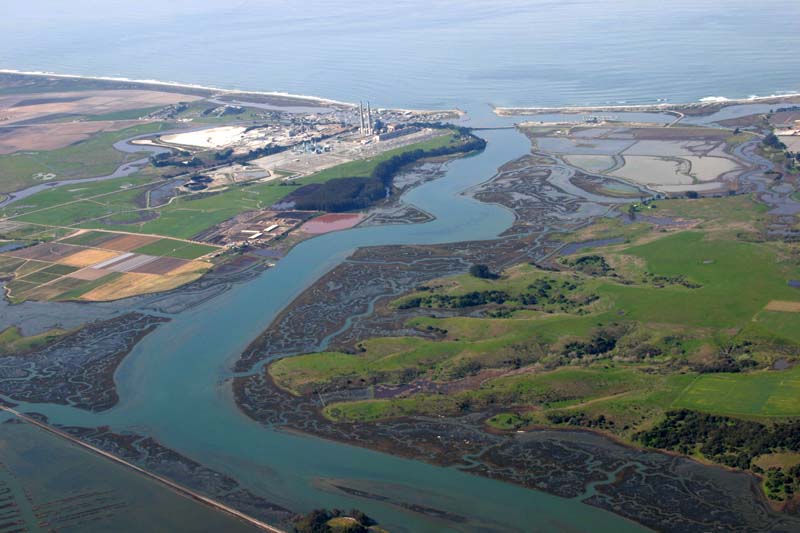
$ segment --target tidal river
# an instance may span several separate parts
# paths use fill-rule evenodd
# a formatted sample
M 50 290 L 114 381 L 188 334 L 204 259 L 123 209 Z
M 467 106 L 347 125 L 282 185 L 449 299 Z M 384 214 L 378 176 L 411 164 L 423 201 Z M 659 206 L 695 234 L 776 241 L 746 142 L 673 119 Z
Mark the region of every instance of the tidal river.
M 328 234 L 301 243 L 274 267 L 252 281 L 237 286 L 220 296 L 180 314 L 145 338 L 129 355 L 116 374 L 121 402 L 112 410 L 98 414 L 53 405 L 23 404 L 22 409 L 44 413 L 53 423 L 93 427 L 107 424 L 117 431 L 129 430 L 152 435 L 165 445 L 211 467 L 234 476 L 247 487 L 277 503 L 299 511 L 319 507 L 360 508 L 376 516 L 392 531 L 442 531 L 443 522 L 375 501 L 359 499 L 323 490 L 321 480 L 347 480 L 402 500 L 466 516 L 470 520 L 459 529 L 508 531 L 545 529 L 610 531 L 641 530 L 639 526 L 615 515 L 580 503 L 489 479 L 329 441 L 286 433 L 260 425 L 244 416 L 234 404 L 229 383 L 230 367 L 242 351 L 294 297 L 359 247 L 389 244 L 429 244 L 494 238 L 513 223 L 513 214 L 502 207 L 478 202 L 460 192 L 492 177 L 499 166 L 530 151 L 529 141 L 514 129 L 482 132 L 489 144 L 484 153 L 450 162 L 443 177 L 406 192 L 402 200 L 435 215 L 436 220 L 423 224 L 359 228 Z

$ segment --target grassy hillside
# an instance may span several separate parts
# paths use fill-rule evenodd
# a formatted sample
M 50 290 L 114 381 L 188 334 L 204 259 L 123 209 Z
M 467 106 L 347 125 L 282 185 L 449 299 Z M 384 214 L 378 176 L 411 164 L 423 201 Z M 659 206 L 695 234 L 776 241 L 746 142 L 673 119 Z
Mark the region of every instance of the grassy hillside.
M 487 427 L 501 431 L 520 431 L 544 425 L 582 427 L 606 432 L 631 442 L 643 442 L 747 469 L 761 454 L 797 453 L 783 436 L 800 412 L 800 292 L 787 283 L 800 278 L 800 247 L 787 242 L 755 242 L 763 209 L 746 197 L 693 201 L 659 202 L 659 213 L 690 221 L 681 232 L 654 232 L 646 221 L 625 225 L 608 219 L 582 231 L 585 240 L 616 234 L 623 244 L 596 248 L 558 260 L 559 271 L 542 270 L 527 264 L 511 267 L 494 280 L 465 275 L 434 280 L 392 302 L 388 308 L 415 315 L 405 323 L 425 336 L 370 338 L 357 345 L 353 351 L 306 354 L 273 362 L 267 370 L 278 385 L 298 396 L 357 389 L 371 399 L 327 403 L 321 413 L 333 422 L 371 422 L 406 416 L 458 416 L 473 412 L 485 413 Z M 693 421 L 674 443 L 664 438 L 682 416 Z M 730 430 L 703 434 L 699 428 L 716 424 Z M 431 309 L 447 310 L 457 316 L 433 318 Z M 769 439 L 751 443 L 747 435 L 770 434 Z M 781 491 L 769 489 L 774 498 Z

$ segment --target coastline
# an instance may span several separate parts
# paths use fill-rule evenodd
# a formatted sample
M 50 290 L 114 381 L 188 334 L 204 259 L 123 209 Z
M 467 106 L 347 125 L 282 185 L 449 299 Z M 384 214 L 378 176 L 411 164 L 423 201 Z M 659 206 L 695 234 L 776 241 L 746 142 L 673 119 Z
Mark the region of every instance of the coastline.
M 355 103 L 341 101 L 316 96 L 292 94 L 287 92 L 232 89 L 180 82 L 163 81 L 150 79 L 137 79 L 124 77 L 106 76 L 90 76 L 71 74 L 56 73 L 44 71 L 29 71 L 0 68 L 0 74 L 26 76 L 49 77 L 68 79 L 76 79 L 149 85 L 207 91 L 213 93 L 268 96 L 315 102 L 322 105 L 337 105 L 351 108 L 358 107 Z
M 788 102 L 796 99 L 800 102 L 800 92 L 784 93 L 765 96 L 753 96 L 742 98 L 706 97 L 694 102 L 674 103 L 665 102 L 646 104 L 592 105 L 584 106 L 493 106 L 493 111 L 497 116 L 533 115 L 551 113 L 570 113 L 607 112 L 660 112 L 694 110 L 699 111 L 709 111 L 733 105 L 754 104 L 764 104 Z
M 503 117 L 533 115 L 549 113 L 628 112 L 661 112 L 695 110 L 701 113 L 732 105 L 780 103 L 795 100 L 800 104 L 800 91 L 761 96 L 757 95 L 738 98 L 730 98 L 719 96 L 705 97 L 693 102 L 662 102 L 639 104 L 616 104 L 545 106 L 491 106 L 493 114 Z M 357 108 L 359 104 L 319 96 L 299 94 L 282 91 L 268 91 L 228 88 L 183 82 L 132 78 L 120 76 L 97 76 L 4 68 L 0 68 L 0 75 L 29 76 L 124 83 L 200 91 L 205 91 L 212 94 L 262 96 L 309 102 L 322 106 L 336 106 L 350 108 Z M 429 110 L 399 107 L 381 107 L 377 109 L 400 112 L 427 114 L 450 112 L 462 119 L 468 112 L 458 108 Z
M 85 80 L 115 83 L 123 83 L 174 89 L 183 89 L 206 92 L 210 96 L 229 96 L 234 95 L 267 97 L 295 101 L 293 105 L 312 104 L 321 107 L 334 107 L 350 109 L 357 109 L 357 103 L 310 95 L 305 95 L 279 91 L 265 91 L 227 88 L 182 82 L 166 81 L 151 79 L 141 79 L 118 76 L 94 76 L 58 73 L 43 71 L 29 71 L 13 69 L 0 68 L 0 75 L 24 76 L 78 80 Z M 410 113 L 422 115 L 438 115 L 444 113 L 452 114 L 459 120 L 466 116 L 467 112 L 459 108 L 447 109 L 428 109 L 393 107 L 381 107 L 376 110 L 400 113 Z M 278 107 L 291 107 L 291 104 Z

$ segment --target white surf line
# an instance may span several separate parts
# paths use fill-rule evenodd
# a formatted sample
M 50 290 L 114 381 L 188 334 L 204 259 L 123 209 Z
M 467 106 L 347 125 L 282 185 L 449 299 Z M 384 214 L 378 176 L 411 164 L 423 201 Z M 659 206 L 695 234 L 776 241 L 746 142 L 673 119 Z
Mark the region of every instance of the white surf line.
M 10 74 L 45 77 L 52 77 L 72 79 L 81 79 L 102 81 L 123 82 L 192 89 L 197 89 L 231 94 L 248 95 L 258 95 L 308 100 L 323 104 L 328 104 L 352 107 L 357 107 L 357 104 L 314 96 L 294 94 L 286 92 L 231 89 L 178 82 L 163 81 L 151 79 L 139 79 L 123 77 L 103 76 L 90 76 L 71 74 L 64 74 L 45 71 L 28 71 L 12 69 L 0 69 L 0 74 Z
M 716 104 L 736 105 L 740 104 L 757 103 L 765 101 L 787 98 L 800 97 L 800 92 L 790 92 L 788 93 L 774 94 L 766 96 L 759 96 L 755 95 L 743 98 L 709 97 L 702 98 L 696 101 L 683 103 L 659 102 L 648 104 L 620 104 L 577 106 L 494 106 L 492 110 L 496 113 L 529 112 L 561 112 L 570 113 L 593 112 L 608 110 L 614 111 L 637 110 L 669 110 L 673 108 L 690 106 L 694 107 L 709 106 Z
M 12 408 L 0 405 L 0 409 L 9 413 L 21 420 L 29 423 L 58 436 L 103 457 L 111 460 L 165 485 L 175 491 L 216 509 L 232 515 L 263 530 L 273 533 L 286 533 L 286 532 L 250 516 L 232 507 L 212 499 L 157 474 L 148 471 L 138 466 L 101 449 L 78 439 L 67 433 L 43 423 Z

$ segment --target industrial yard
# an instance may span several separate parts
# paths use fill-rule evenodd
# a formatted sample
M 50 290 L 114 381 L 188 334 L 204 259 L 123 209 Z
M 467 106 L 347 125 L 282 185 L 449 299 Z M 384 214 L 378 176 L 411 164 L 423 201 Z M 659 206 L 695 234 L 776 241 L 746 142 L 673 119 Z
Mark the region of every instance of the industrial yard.
M 410 150 L 431 149 L 453 143 L 452 130 L 420 125 L 458 115 L 451 111 L 436 112 L 375 109 L 368 103 L 354 104 L 259 94 L 227 94 L 219 91 L 128 82 L 84 81 L 58 77 L 4 75 L 5 90 L 0 100 L 0 146 L 0 166 L 4 174 L 0 212 L 0 273 L 6 278 L 5 291 L 9 300 L 112 300 L 140 294 L 170 290 L 194 280 L 246 250 L 273 250 L 275 257 L 302 239 L 356 223 L 360 218 L 328 224 L 324 218 L 288 240 L 289 234 L 326 209 L 296 209 L 288 198 L 304 187 L 342 178 L 366 179 L 378 164 Z
M 231 247 L 252 246 L 267 246 L 273 241 L 285 235 L 296 228 L 309 218 L 318 213 L 311 211 L 284 211 L 264 210 L 262 211 L 249 211 L 236 216 L 220 224 L 197 236 L 198 240 L 212 244 Z

